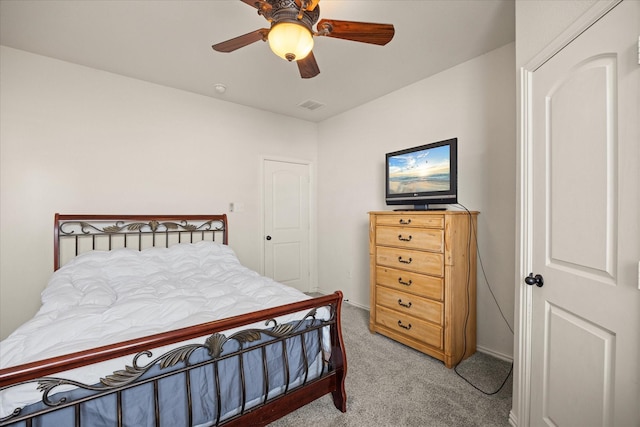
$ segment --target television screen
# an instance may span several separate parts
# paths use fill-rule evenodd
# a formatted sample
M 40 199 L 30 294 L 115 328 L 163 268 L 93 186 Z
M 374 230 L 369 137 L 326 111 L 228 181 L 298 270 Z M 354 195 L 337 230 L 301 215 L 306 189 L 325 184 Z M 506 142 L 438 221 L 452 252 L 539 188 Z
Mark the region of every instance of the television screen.
M 457 203 L 457 138 L 453 138 L 386 154 L 386 201 L 388 205 L 413 204 L 418 209 L 428 209 L 428 204 L 446 204 Z
M 413 193 L 439 191 L 449 191 L 451 187 L 450 146 L 447 145 L 433 148 L 428 148 L 421 150 L 393 156 L 389 157 L 389 190 L 390 194 Z

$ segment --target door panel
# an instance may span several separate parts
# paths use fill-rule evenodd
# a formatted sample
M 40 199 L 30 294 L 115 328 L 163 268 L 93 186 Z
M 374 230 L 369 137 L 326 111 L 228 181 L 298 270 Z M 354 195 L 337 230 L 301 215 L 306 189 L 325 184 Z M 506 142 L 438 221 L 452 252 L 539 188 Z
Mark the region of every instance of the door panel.
M 277 242 L 273 244 L 273 278 L 282 283 L 290 283 L 300 281 L 302 276 L 300 271 L 301 257 L 301 246 L 299 242 Z
M 639 207 L 638 92 L 639 69 L 637 46 L 640 21 L 640 2 L 623 1 L 533 73 L 532 82 L 532 199 L 533 273 L 544 276 L 544 286 L 532 290 L 531 369 L 531 399 L 530 424 L 536 426 L 637 426 L 640 419 L 639 400 L 640 297 L 637 268 L 640 257 Z
M 586 319 L 546 302 L 545 307 L 545 353 L 543 387 L 542 395 L 544 397 L 542 413 L 548 424 L 560 426 L 578 426 L 601 425 L 602 420 L 611 419 L 613 409 L 613 398 L 612 391 L 614 387 L 613 371 L 615 360 L 613 352 L 615 348 L 615 335 Z M 579 403 L 567 405 L 567 400 Z
M 548 159 L 547 164 L 549 190 L 547 196 L 549 233 L 548 264 L 562 268 L 613 278 L 615 265 L 617 218 L 617 149 L 614 131 L 617 121 L 617 117 L 612 107 L 617 101 L 615 74 L 615 57 L 590 58 L 572 70 L 546 97 Z M 577 251 L 575 245 L 576 240 L 582 243 Z

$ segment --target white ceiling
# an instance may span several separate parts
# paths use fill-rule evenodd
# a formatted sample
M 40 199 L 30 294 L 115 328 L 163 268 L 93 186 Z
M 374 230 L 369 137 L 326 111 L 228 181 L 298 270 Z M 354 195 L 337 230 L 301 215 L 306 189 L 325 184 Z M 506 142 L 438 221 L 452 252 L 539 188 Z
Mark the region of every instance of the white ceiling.
M 251 7 L 238 0 L 84 0 L 0 0 L 0 44 L 82 65 L 277 113 L 317 122 L 362 104 L 514 41 L 515 37 L 515 0 L 426 0 L 422 1 L 376 0 L 322 0 L 320 18 L 386 23 L 395 25 L 395 37 L 388 45 L 380 46 L 316 36 L 314 52 L 321 74 L 311 79 L 301 79 L 296 65 L 285 61 L 272 54 L 267 43 L 258 42 L 231 53 L 220 53 L 212 50 L 211 45 L 260 28 L 268 28 L 268 23 Z M 297 105 L 310 99 L 326 105 L 312 112 Z M 224 94 L 217 93 L 213 87 L 219 82 L 228 87 Z

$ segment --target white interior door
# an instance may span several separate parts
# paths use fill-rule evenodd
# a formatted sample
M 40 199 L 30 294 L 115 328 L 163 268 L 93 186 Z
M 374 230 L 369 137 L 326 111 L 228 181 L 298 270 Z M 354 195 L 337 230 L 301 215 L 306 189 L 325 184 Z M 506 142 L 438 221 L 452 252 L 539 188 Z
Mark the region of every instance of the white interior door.
M 277 281 L 292 286 L 304 292 L 310 291 L 310 254 L 309 249 L 310 227 L 310 180 L 309 165 L 298 163 L 264 159 L 264 228 L 265 232 L 264 247 L 264 257 L 265 275 Z
M 640 188 L 639 180 L 640 156 L 638 135 L 640 67 L 638 63 L 638 36 L 640 32 L 640 1 L 628 0 L 618 5 L 532 74 L 532 127 L 532 271 L 544 280 L 543 287 L 532 286 L 530 425 L 569 426 L 640 426 L 640 378 L 638 366 L 640 359 L 640 298 L 638 262 L 640 258 L 639 208 Z

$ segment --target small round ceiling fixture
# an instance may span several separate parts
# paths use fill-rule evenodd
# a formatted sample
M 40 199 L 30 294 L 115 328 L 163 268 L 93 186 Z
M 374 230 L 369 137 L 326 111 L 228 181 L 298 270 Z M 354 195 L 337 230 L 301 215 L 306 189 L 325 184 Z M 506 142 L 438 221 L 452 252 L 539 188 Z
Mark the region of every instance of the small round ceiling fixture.
M 215 91 L 220 94 L 224 94 L 226 92 L 227 88 L 224 84 L 218 83 L 214 85 L 214 87 Z

